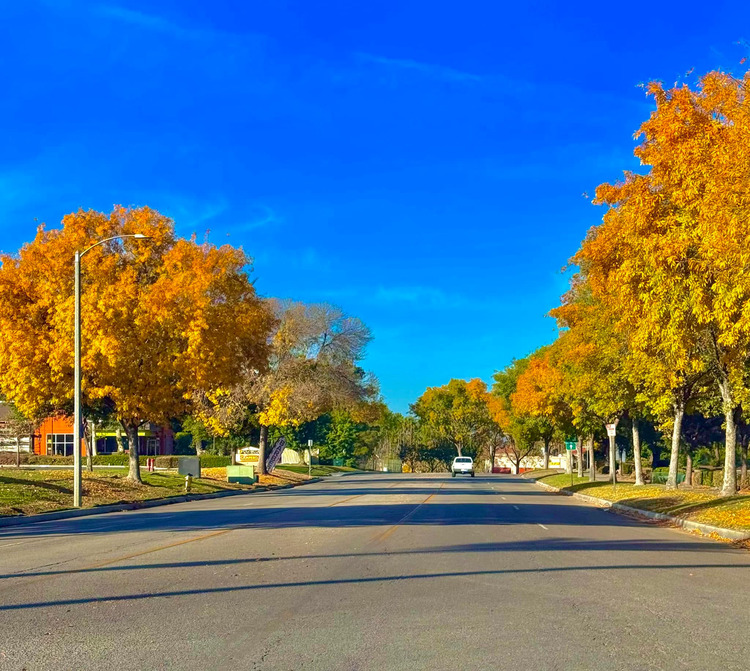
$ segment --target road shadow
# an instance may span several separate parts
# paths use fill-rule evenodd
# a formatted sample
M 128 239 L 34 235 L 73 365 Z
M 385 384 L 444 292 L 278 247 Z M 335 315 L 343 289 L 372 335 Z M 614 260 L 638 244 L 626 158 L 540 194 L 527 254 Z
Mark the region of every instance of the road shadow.
M 302 561 L 384 557 L 415 556 L 441 554 L 457 554 L 527 552 L 533 553 L 556 552 L 656 552 L 660 553 L 689 551 L 726 553 L 727 547 L 714 543 L 698 543 L 680 540 L 670 541 L 651 539 L 625 540 L 608 540 L 602 541 L 560 537 L 529 539 L 530 540 L 448 545 L 400 550 L 372 551 L 341 553 L 290 555 L 278 555 L 240 558 L 166 562 L 141 564 L 122 564 L 74 569 L 51 569 L 0 575 L 0 580 L 48 576 L 147 571 L 166 569 L 171 570 L 257 564 L 290 561 Z M 750 560 L 750 556 L 738 549 L 737 554 Z
M 413 502 L 357 504 L 352 501 L 322 505 L 294 505 L 290 499 L 280 499 L 278 507 L 212 507 L 204 509 L 178 509 L 138 511 L 68 519 L 0 529 L 0 539 L 39 537 L 61 535 L 98 534 L 151 531 L 206 531 L 232 528 L 268 530 L 295 528 L 343 528 L 400 525 L 407 526 L 468 526 L 538 524 L 553 526 L 643 526 L 641 522 L 630 518 L 606 514 L 599 509 L 556 501 L 512 504 L 494 496 L 491 502 Z
M 514 568 L 491 570 L 436 572 L 367 577 L 251 584 L 224 586 L 212 588 L 191 589 L 65 599 L 0 605 L 0 611 L 9 611 L 53 607 L 63 607 L 98 603 L 129 602 L 163 598 L 249 592 L 262 592 L 285 588 L 292 589 L 316 586 L 332 586 L 395 583 L 421 580 L 426 581 L 433 580 L 437 582 L 446 578 L 537 575 L 577 572 L 592 573 L 620 571 L 653 571 L 703 569 L 736 569 L 747 570 L 747 565 L 720 563 L 709 564 L 695 563 L 683 563 L 681 564 L 652 564 L 559 566 L 539 568 Z

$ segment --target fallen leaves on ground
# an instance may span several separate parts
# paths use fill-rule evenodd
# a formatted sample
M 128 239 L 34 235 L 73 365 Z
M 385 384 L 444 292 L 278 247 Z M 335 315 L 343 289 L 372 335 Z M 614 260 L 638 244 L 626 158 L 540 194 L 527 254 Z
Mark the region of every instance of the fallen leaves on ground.
M 750 530 L 750 493 L 744 493 L 731 497 L 720 497 L 715 491 L 707 489 L 688 489 L 666 490 L 664 485 L 651 484 L 637 487 L 631 483 L 618 483 L 615 489 L 610 482 L 589 482 L 586 478 L 580 479 L 574 476 L 574 485 L 570 486 L 570 474 L 559 474 L 540 479 L 540 482 L 559 488 L 599 498 L 613 502 L 619 502 L 635 508 L 668 514 L 692 521 L 724 528 L 744 530 Z

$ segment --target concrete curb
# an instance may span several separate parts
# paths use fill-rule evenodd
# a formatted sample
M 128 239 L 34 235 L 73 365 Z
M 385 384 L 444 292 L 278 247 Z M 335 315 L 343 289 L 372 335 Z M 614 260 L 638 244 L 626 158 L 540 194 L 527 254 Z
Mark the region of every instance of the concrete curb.
M 728 529 L 701 523 L 666 514 L 635 508 L 616 502 L 612 502 L 599 498 L 560 489 L 540 482 L 530 477 L 528 480 L 544 490 L 572 497 L 608 510 L 617 513 L 659 521 L 667 522 L 675 526 L 691 531 L 697 531 L 705 535 L 715 535 L 727 540 L 736 541 L 742 541 L 750 539 L 750 532 Z
M 100 506 L 82 509 L 71 509 L 25 516 L 23 515 L 0 518 L 0 528 L 5 527 L 46 522 L 55 520 L 142 509 L 174 504 L 240 495 L 250 495 L 255 493 L 273 491 L 301 486 L 322 481 L 320 477 L 294 484 L 262 486 L 249 490 L 236 490 L 203 494 L 192 494 L 126 503 Z

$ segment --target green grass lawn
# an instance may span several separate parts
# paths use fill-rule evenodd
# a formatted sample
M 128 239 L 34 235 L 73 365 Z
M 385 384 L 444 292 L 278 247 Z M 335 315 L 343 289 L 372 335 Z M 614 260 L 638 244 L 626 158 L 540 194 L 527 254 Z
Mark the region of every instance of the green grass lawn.
M 362 472 L 358 469 L 349 467 L 342 467 L 322 465 L 312 465 L 311 474 L 314 477 L 322 477 L 329 476 L 335 473 L 348 472 Z M 308 474 L 308 466 L 304 465 L 292 465 L 286 464 L 277 466 L 277 469 L 282 469 L 297 473 L 304 474 Z
M 618 483 L 615 490 L 610 482 L 603 481 L 591 483 L 587 477 L 581 478 L 574 476 L 574 483 L 571 488 L 569 474 L 559 474 L 538 478 L 540 482 L 562 489 L 592 496 L 613 502 L 619 502 L 635 508 L 673 515 L 681 518 L 725 528 L 744 530 L 750 530 L 750 496 L 741 494 L 731 497 L 720 498 L 712 490 L 696 489 L 680 489 L 672 491 L 665 490 L 664 485 L 653 484 L 637 487 L 631 483 Z
M 2 468 L 0 472 L 0 516 L 40 513 L 72 507 L 73 470 L 31 470 Z M 105 470 L 98 469 L 92 473 L 83 471 L 83 508 L 109 504 L 164 498 L 184 494 L 185 477 L 169 472 L 150 473 L 142 469 L 143 486 L 126 481 L 127 472 L 120 469 Z M 244 489 L 248 487 L 207 479 L 193 479 L 190 493 L 201 494 L 236 489 Z

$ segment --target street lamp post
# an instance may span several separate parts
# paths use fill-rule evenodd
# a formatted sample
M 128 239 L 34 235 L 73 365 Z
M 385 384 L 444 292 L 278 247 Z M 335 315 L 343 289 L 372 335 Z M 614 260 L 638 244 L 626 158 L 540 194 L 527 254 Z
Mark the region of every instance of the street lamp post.
M 100 241 L 81 252 L 75 251 L 75 305 L 74 328 L 74 419 L 73 434 L 74 478 L 74 507 L 81 508 L 82 475 L 81 452 L 81 430 L 82 418 L 81 395 L 81 258 L 93 248 L 112 240 L 127 238 L 145 239 L 149 237 L 142 234 L 117 235 Z

